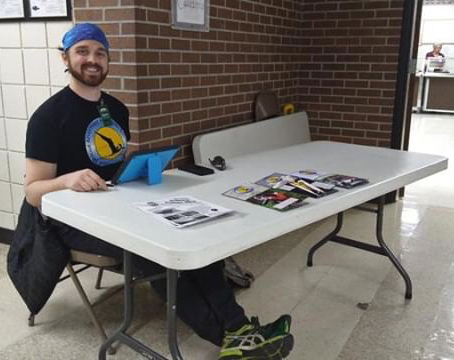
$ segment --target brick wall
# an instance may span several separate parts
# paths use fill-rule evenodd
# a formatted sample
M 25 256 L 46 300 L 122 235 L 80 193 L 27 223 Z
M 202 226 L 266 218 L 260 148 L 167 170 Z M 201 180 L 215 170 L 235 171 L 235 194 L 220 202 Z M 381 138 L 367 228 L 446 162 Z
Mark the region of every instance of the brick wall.
M 362 1 L 306 1 L 303 7 L 304 30 L 302 35 L 305 46 L 302 50 L 304 59 L 301 65 L 299 101 L 308 112 L 313 139 L 325 139 L 386 147 L 390 146 L 391 130 L 401 26 L 403 1 L 374 0 Z
M 260 89 L 272 89 L 278 94 L 280 103 L 293 102 L 300 108 L 308 110 L 314 139 L 328 139 L 385 146 L 389 145 L 402 1 L 378 0 L 355 1 L 311 0 L 210 0 L 210 32 L 198 32 L 175 30 L 170 27 L 171 15 L 171 0 L 74 0 L 74 22 L 92 21 L 98 23 L 107 31 L 112 47 L 112 56 L 110 76 L 105 87 L 126 103 L 131 111 L 132 146 L 143 149 L 173 144 L 182 145 L 173 166 L 186 161 L 191 157 L 190 144 L 195 134 L 251 121 L 253 117 L 253 99 Z

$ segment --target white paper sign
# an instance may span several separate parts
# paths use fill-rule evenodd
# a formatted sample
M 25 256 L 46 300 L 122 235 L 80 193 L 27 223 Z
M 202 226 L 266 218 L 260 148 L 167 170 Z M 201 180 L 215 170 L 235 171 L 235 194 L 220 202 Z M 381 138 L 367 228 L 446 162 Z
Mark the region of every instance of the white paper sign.
M 203 25 L 205 21 L 205 0 L 177 0 L 177 22 L 193 24 Z
M 23 0 L 0 0 L 0 19 L 18 18 L 22 18 L 24 17 L 24 13 Z
M 67 2 L 66 0 L 29 0 L 30 4 L 30 17 L 64 17 L 68 15 Z

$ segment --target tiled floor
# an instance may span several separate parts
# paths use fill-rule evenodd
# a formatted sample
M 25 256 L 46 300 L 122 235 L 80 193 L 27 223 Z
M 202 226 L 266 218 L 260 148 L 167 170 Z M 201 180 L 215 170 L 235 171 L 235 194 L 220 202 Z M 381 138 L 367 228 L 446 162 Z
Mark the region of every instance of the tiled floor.
M 398 256 L 412 277 L 414 298 L 405 302 L 403 280 L 385 258 L 335 244 L 329 244 L 319 250 L 314 259 L 314 267 L 308 269 L 304 264 L 308 248 L 334 226 L 334 218 L 313 225 L 237 256 L 237 261 L 254 272 L 257 278 L 251 289 L 238 293 L 238 299 L 251 315 L 258 314 L 263 322 L 271 321 L 281 313 L 287 312 L 293 315 L 292 331 L 296 340 L 295 349 L 288 358 L 292 360 L 379 360 L 454 359 L 454 240 L 454 208 L 453 165 L 448 170 L 407 187 L 404 199 L 385 208 L 384 238 Z M 5 273 L 6 247 L 0 244 L 0 360 L 39 359 L 96 359 L 99 342 L 97 335 L 70 282 L 60 283 L 48 304 L 39 315 L 33 328 L 27 327 L 27 310 L 12 287 Z M 454 153 L 454 117 L 434 115 L 414 115 L 410 150 L 441 154 L 451 157 Z M 136 318 L 133 329 L 135 335 L 160 352 L 167 353 L 165 333 L 165 306 L 145 285 L 137 290 Z M 217 349 L 196 337 L 181 323 L 178 332 L 184 359 L 203 360 L 217 359 Z M 373 215 L 355 210 L 348 212 L 342 234 L 366 241 L 374 241 Z M 119 293 L 96 308 L 109 333 L 119 324 L 122 314 L 122 295 Z M 111 359 L 140 359 L 134 354 L 123 345 Z M 106 278 L 106 285 L 120 282 L 121 278 L 111 274 Z M 85 284 L 94 283 L 94 272 L 82 275 Z M 98 291 L 89 286 L 91 295 L 97 296 Z

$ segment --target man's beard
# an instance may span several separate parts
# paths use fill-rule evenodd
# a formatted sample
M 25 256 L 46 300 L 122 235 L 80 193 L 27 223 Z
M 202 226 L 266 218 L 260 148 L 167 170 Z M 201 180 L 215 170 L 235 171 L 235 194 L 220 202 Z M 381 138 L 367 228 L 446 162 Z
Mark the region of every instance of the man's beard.
M 75 78 L 80 82 L 85 85 L 91 87 L 96 87 L 100 85 L 106 78 L 108 73 L 108 68 L 104 73 L 101 66 L 94 64 L 91 65 L 85 64 L 81 66 L 81 71 L 79 72 L 75 70 L 72 66 L 70 62 L 68 64 L 68 72 Z M 96 74 L 88 75 L 84 72 L 84 68 L 91 66 L 97 67 L 101 71 Z

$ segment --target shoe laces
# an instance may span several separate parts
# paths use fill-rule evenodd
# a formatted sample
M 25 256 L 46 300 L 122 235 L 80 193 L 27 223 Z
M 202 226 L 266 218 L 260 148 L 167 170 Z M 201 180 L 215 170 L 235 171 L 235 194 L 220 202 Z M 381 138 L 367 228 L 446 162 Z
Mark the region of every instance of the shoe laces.
M 244 350 L 251 350 L 257 347 L 257 345 L 266 341 L 266 336 L 262 329 L 255 324 L 251 323 L 244 326 L 236 332 L 226 333 L 225 337 L 225 341 L 230 344 L 229 348 L 240 348 Z

